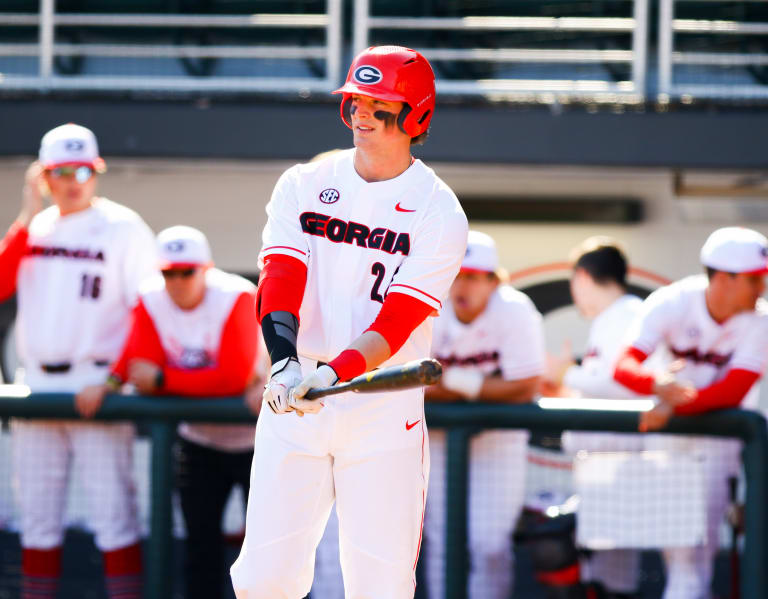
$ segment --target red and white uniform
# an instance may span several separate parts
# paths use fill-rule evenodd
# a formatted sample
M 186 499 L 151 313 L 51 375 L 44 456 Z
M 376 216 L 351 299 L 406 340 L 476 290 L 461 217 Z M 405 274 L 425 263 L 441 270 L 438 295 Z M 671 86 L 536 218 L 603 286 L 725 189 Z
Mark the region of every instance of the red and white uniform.
M 231 571 L 235 590 L 266 589 L 264 597 L 303 597 L 312 585 L 314 556 L 335 498 L 339 522 L 341 559 L 348 596 L 407 597 L 414 593 L 414 570 L 419 548 L 429 466 L 422 389 L 395 392 L 335 395 L 323 400 L 325 406 L 317 415 L 276 415 L 264 409 L 258 421 L 244 546 Z M 466 244 L 467 221 L 453 192 L 418 159 L 402 175 L 380 182 L 366 183 L 353 167 L 354 150 L 347 150 L 315 163 L 291 167 L 279 180 L 267 209 L 268 217 L 260 259 L 273 253 L 295 257 L 308 266 L 307 281 L 299 316 L 298 352 L 305 375 L 315 369 L 318 361 L 329 362 L 370 326 L 380 311 L 385 294 L 397 292 L 414 297 L 438 311 L 459 268 Z M 383 367 L 430 355 L 432 322 L 427 318 Z
M 28 232 L 16 223 L 4 240 L 0 260 L 6 282 L 0 294 L 7 297 L 16 287 L 18 303 L 16 330 L 18 353 L 24 369 L 24 381 L 33 391 L 78 392 L 88 385 L 104 383 L 110 362 L 116 359 L 128 332 L 131 310 L 136 301 L 140 281 L 155 272 L 157 260 L 153 233 L 135 212 L 101 197 L 89 209 L 62 217 L 57 207 L 49 207 L 33 218 Z M 62 518 L 68 472 L 72 455 L 84 470 L 83 483 L 92 502 L 89 512 L 97 546 L 104 552 L 134 544 L 139 538 L 131 465 L 133 427 L 129 424 L 106 424 L 57 421 L 15 421 L 13 430 L 15 478 L 21 516 L 22 545 L 26 548 L 47 549 L 59 546 L 62 540 Z
M 759 299 L 756 310 L 738 314 L 721 323 L 712 320 L 706 305 L 705 292 L 708 282 L 704 275 L 686 278 L 654 292 L 644 302 L 639 319 L 631 329 L 628 340 L 630 346 L 648 355 L 661 346 L 671 354 L 671 359 L 683 359 L 686 365 L 676 374 L 677 380 L 690 382 L 699 390 L 723 379 L 731 369 L 739 369 L 762 375 L 768 361 L 768 303 Z M 706 544 L 691 548 L 664 549 L 667 565 L 667 582 L 664 599 L 706 599 L 709 595 L 713 558 L 718 546 L 718 532 L 728 501 L 728 477 L 738 472 L 740 442 L 716 437 L 664 435 L 647 435 L 645 449 L 664 450 L 676 453 L 688 452 L 703 462 L 708 492 L 708 539 Z M 756 384 L 741 403 L 745 407 L 755 407 L 758 389 Z
M 149 359 L 163 368 L 164 380 L 163 393 L 193 396 L 230 395 L 242 393 L 253 372 L 256 350 L 255 286 L 242 277 L 212 268 L 206 272 L 206 291 L 202 302 L 192 310 L 183 310 L 174 303 L 166 291 L 164 279 L 159 276 L 147 280 L 142 286 L 139 302 L 134 310 L 131 334 L 120 358 L 113 368 L 113 373 L 125 381 L 130 360 L 137 358 Z M 244 451 L 253 448 L 254 425 L 226 425 L 182 423 L 179 428 L 180 436 L 197 444 L 223 451 Z
M 524 503 L 527 456 L 528 431 L 495 430 L 478 433 L 470 441 L 468 545 L 470 554 L 469 597 L 480 599 L 508 599 L 512 589 L 513 557 L 511 545 L 511 535 Z M 509 286 L 500 286 L 490 299 L 485 311 L 467 325 L 459 321 L 449 303 L 435 322 L 433 354 L 445 368 L 460 368 L 477 369 L 486 376 L 497 375 L 507 380 L 519 380 L 541 375 L 545 368 L 544 338 L 541 315 L 527 296 Z M 429 498 L 425 526 L 427 583 L 430 599 L 444 598 L 445 558 L 445 525 L 446 431 L 432 429 L 430 433 L 430 453 L 432 457 Z

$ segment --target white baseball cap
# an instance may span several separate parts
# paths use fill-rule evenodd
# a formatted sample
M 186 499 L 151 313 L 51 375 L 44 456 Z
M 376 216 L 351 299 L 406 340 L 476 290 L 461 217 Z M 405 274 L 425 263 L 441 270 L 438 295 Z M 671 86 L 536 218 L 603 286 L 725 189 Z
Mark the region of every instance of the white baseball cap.
M 477 231 L 469 231 L 466 252 L 461 267 L 461 272 L 473 272 L 496 273 L 499 268 L 499 260 L 495 242 L 492 237 L 484 233 Z
M 178 225 L 163 230 L 157 236 L 158 251 L 160 259 L 160 271 L 179 267 L 191 267 L 212 264 L 212 257 L 209 244 L 204 234 L 200 231 L 188 226 Z
M 708 238 L 701 249 L 700 258 L 703 265 L 716 270 L 733 273 L 750 273 L 759 274 L 768 273 L 768 238 L 756 231 L 741 227 L 726 227 L 714 231 Z
M 89 128 L 70 123 L 55 128 L 47 132 L 42 138 L 39 153 L 39 160 L 43 167 L 49 169 L 64 165 L 79 165 L 88 166 L 100 173 L 105 172 L 106 168 L 105 162 L 99 155 L 98 145 L 94 134 Z

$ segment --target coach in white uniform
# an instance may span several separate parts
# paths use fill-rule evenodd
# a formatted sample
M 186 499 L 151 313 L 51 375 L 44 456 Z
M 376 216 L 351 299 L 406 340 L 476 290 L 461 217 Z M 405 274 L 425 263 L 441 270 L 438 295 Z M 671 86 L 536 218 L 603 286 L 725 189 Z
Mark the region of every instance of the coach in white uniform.
M 629 335 L 629 347 L 619 360 L 614 375 L 617 381 L 638 393 L 655 393 L 660 399 L 657 407 L 641 416 L 640 427 L 644 432 L 663 428 L 673 414 L 686 415 L 727 407 L 755 407 L 757 384 L 768 362 L 768 306 L 761 296 L 765 289 L 764 275 L 768 272 L 768 240 L 759 232 L 739 227 L 728 227 L 712 232 L 701 250 L 701 261 L 708 274 L 689 277 L 658 290 L 645 299 L 640 316 Z M 728 499 L 728 477 L 738 472 L 740 443 L 735 440 L 701 436 L 652 435 L 646 442 L 646 448 L 667 450 L 676 454 L 687 453 L 703 463 L 707 493 L 707 538 L 703 544 L 693 547 L 668 548 L 663 551 L 667 569 L 667 583 L 663 599 L 707 599 L 710 595 L 713 559 L 718 547 L 718 529 L 723 520 Z M 655 376 L 642 362 L 658 347 L 664 347 L 684 366 L 674 374 Z
M 498 257 L 494 241 L 489 235 L 470 230 L 466 254 L 459 273 L 450 290 L 450 301 L 435 322 L 432 354 L 442 363 L 444 371 L 441 383 L 426 390 L 427 400 L 512 403 L 529 403 L 536 394 L 545 366 L 544 339 L 541 316 L 528 297 L 510 286 L 500 284 Z M 508 599 L 512 590 L 513 559 L 511 536 L 524 503 L 528 431 L 492 430 L 477 434 L 470 440 L 468 537 L 470 562 L 469 581 L 469 597 L 473 599 Z M 425 525 L 427 585 L 430 599 L 440 599 L 445 596 L 445 524 L 446 433 L 441 430 L 430 430 L 431 473 L 429 498 Z
M 626 292 L 627 259 L 617 242 L 608 237 L 596 236 L 585 240 L 573 251 L 572 260 L 574 265 L 570 283 L 571 296 L 581 315 L 592 322 L 586 346 L 580 363 L 576 364 L 567 347 L 564 355 L 548 358 L 547 382 L 560 389 L 559 393 L 568 396 L 615 399 L 637 398 L 636 394 L 614 380 L 613 375 L 617 360 L 625 348 L 627 331 L 639 314 L 642 304 L 641 298 Z M 582 572 L 582 581 L 599 581 L 612 596 L 629 596 L 637 591 L 640 567 L 640 551 L 632 549 L 593 551 Z M 598 433 L 565 431 L 563 435 L 563 449 L 573 455 L 582 450 L 601 452 L 640 451 L 643 447 L 643 438 L 641 434 Z M 619 480 L 616 485 L 625 485 L 627 481 Z
M 422 389 L 366 394 L 342 394 L 316 401 L 302 399 L 309 388 L 331 385 L 383 365 L 391 365 L 429 356 L 432 326 L 428 316 L 439 311 L 465 251 L 467 222 L 455 195 L 428 167 L 411 156 L 411 145 L 424 139 L 434 108 L 434 76 L 427 60 L 414 50 L 395 46 L 372 47 L 355 57 L 342 92 L 341 115 L 352 129 L 355 148 L 284 172 L 269 203 L 260 260 L 263 264 L 256 301 L 265 341 L 273 365 L 257 430 L 244 546 L 230 573 L 238 599 L 301 599 L 311 588 L 315 552 L 335 498 L 339 525 L 340 555 L 347 598 L 403 599 L 413 596 L 429 467 Z
M 117 358 L 126 336 L 140 281 L 155 272 L 157 262 L 152 232 L 134 211 L 95 195 L 97 173 L 105 170 L 92 131 L 69 123 L 49 131 L 42 139 L 39 160 L 28 169 L 22 212 L 5 237 L 0 252 L 0 266 L 4 274 L 0 296 L 7 297 L 17 290 L 18 310 L 16 325 L 18 352 L 24 371 L 24 382 L 35 392 L 77 393 L 106 379 L 110 362 Z M 109 597 L 139 598 L 141 564 L 132 471 L 132 424 L 102 424 L 67 421 L 16 421 L 13 426 L 14 480 L 21 517 L 23 597 L 54 598 L 59 578 L 63 512 L 70 466 L 74 459 L 83 469 L 83 481 L 90 504 L 88 512 L 96 546 L 102 550 Z M 75 401 L 78 411 L 89 416 L 98 408 L 78 394 Z M 42 211 L 41 191 L 47 186 L 54 204 Z

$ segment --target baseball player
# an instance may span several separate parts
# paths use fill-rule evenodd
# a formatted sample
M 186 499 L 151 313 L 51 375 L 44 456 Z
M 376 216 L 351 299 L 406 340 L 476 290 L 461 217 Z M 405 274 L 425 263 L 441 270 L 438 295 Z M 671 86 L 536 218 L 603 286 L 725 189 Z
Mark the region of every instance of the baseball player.
M 637 393 L 658 395 L 659 403 L 652 411 L 641 414 L 640 431 L 662 429 L 673 414 L 685 415 L 740 405 L 752 407 L 756 399 L 756 384 L 765 369 L 768 358 L 768 306 L 760 297 L 765 289 L 764 276 L 768 269 L 768 240 L 759 232 L 739 227 L 726 227 L 713 232 L 702 247 L 701 260 L 708 274 L 689 277 L 657 290 L 644 301 L 639 318 L 630 332 L 629 345 L 618 361 L 614 376 L 617 381 Z M 728 477 L 739 469 L 739 441 L 699 436 L 654 435 L 645 442 L 647 448 L 689 453 L 703 462 L 707 492 L 708 535 L 705 543 L 694 547 L 667 548 L 663 552 L 667 569 L 667 581 L 663 599 L 705 599 L 709 597 L 714 555 L 718 547 L 717 533 L 728 503 Z M 659 346 L 665 347 L 680 364 L 675 372 L 656 376 L 643 365 L 647 357 Z
M 620 246 L 611 238 L 598 236 L 587 239 L 575 249 L 572 256 L 573 268 L 570 285 L 573 302 L 583 317 L 592 321 L 585 351 L 580 364 L 575 363 L 568 346 L 562 356 L 548 356 L 547 381 L 559 389 L 562 395 L 615 399 L 638 397 L 613 379 L 613 372 L 618 358 L 625 346 L 626 331 L 639 314 L 642 300 L 626 291 L 627 260 Z M 582 572 L 582 580 L 600 582 L 611 597 L 631 596 L 636 592 L 639 579 L 640 553 L 632 549 L 617 549 L 606 551 L 594 551 Z M 565 431 L 563 438 L 563 447 L 570 455 L 585 450 L 607 452 L 641 450 L 643 441 L 641 435 Z
M 544 339 L 541 316 L 527 296 L 508 285 L 500 285 L 499 264 L 495 243 L 489 235 L 470 230 L 466 252 L 460 271 L 450 290 L 450 302 L 435 321 L 432 353 L 442 363 L 444 370 L 441 383 L 426 389 L 427 400 L 446 401 L 528 403 L 536 394 L 545 366 Z M 468 549 L 470 556 L 469 597 L 475 599 L 509 599 L 512 589 L 513 560 L 511 535 L 524 503 L 528 431 L 498 430 L 482 432 L 470 440 Z M 445 520 L 446 436 L 444 431 L 432 430 L 430 436 L 430 453 L 432 457 L 429 498 L 425 525 L 427 590 L 430 599 L 440 599 L 445 596 Z
M 93 133 L 84 127 L 68 123 L 50 131 L 42 138 L 38 162 L 28 168 L 21 213 L 6 235 L 0 247 L 1 299 L 17 291 L 17 351 L 24 369 L 23 382 L 34 392 L 75 392 L 75 405 L 82 415 L 90 415 L 97 409 L 82 392 L 85 387 L 104 381 L 125 340 L 140 281 L 155 272 L 157 262 L 152 232 L 136 213 L 95 194 L 98 174 L 106 170 Z M 58 583 L 63 532 L 62 519 L 67 481 L 72 460 L 83 468 L 83 483 L 91 503 L 88 512 L 97 547 L 102 551 L 108 596 L 137 599 L 141 592 L 141 561 L 132 470 L 133 425 L 125 423 L 89 423 L 77 421 L 15 421 L 12 427 L 14 481 L 21 518 L 22 599 L 54 597 Z M 53 205 L 42 210 L 42 191 L 49 192 Z
M 168 394 L 211 397 L 242 394 L 252 377 L 257 350 L 258 326 L 254 309 L 256 287 L 246 279 L 214 268 L 208 241 L 202 232 L 187 226 L 173 226 L 159 233 L 157 240 L 161 274 L 142 283 L 139 301 L 133 312 L 132 326 L 119 360 L 113 365 L 108 384 L 88 388 L 84 392 L 103 397 L 110 388 L 117 389 L 126 381 L 143 394 Z M 182 423 L 179 428 L 180 441 L 177 447 L 177 470 L 179 493 L 187 531 L 185 573 L 186 599 L 211 599 L 222 595 L 224 546 L 221 525 L 227 500 L 234 486 L 239 484 L 247 495 L 254 434 L 254 425 L 227 425 Z M 246 393 L 254 411 L 258 411 L 261 395 Z
M 422 389 L 366 394 L 342 394 L 318 401 L 303 399 L 309 388 L 329 386 L 375 368 L 428 356 L 431 344 L 431 322 L 426 318 L 438 312 L 466 248 L 467 220 L 454 194 L 428 167 L 411 156 L 411 145 L 424 141 L 435 106 L 434 72 L 420 53 L 398 46 L 369 47 L 354 59 L 342 89 L 341 117 L 353 132 L 354 147 L 317 162 L 292 167 L 279 179 L 268 207 L 260 260 L 262 268 L 256 304 L 272 366 L 264 394 L 265 405 L 257 426 L 244 545 L 230 572 L 238 599 L 302 598 L 311 588 L 315 552 L 335 498 L 339 525 L 340 554 L 346 597 L 400 598 L 413 597 L 429 466 Z

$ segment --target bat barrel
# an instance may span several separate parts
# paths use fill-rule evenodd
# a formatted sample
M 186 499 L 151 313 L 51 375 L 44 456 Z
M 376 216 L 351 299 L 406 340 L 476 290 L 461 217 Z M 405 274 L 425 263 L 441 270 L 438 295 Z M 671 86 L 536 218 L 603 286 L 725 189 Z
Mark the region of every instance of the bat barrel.
M 314 399 L 329 395 L 352 391 L 363 393 L 385 391 L 393 391 L 435 384 L 439 380 L 443 369 L 438 361 L 430 359 L 424 359 L 372 371 L 356 377 L 350 381 L 328 388 L 311 389 L 305 397 L 309 399 Z

